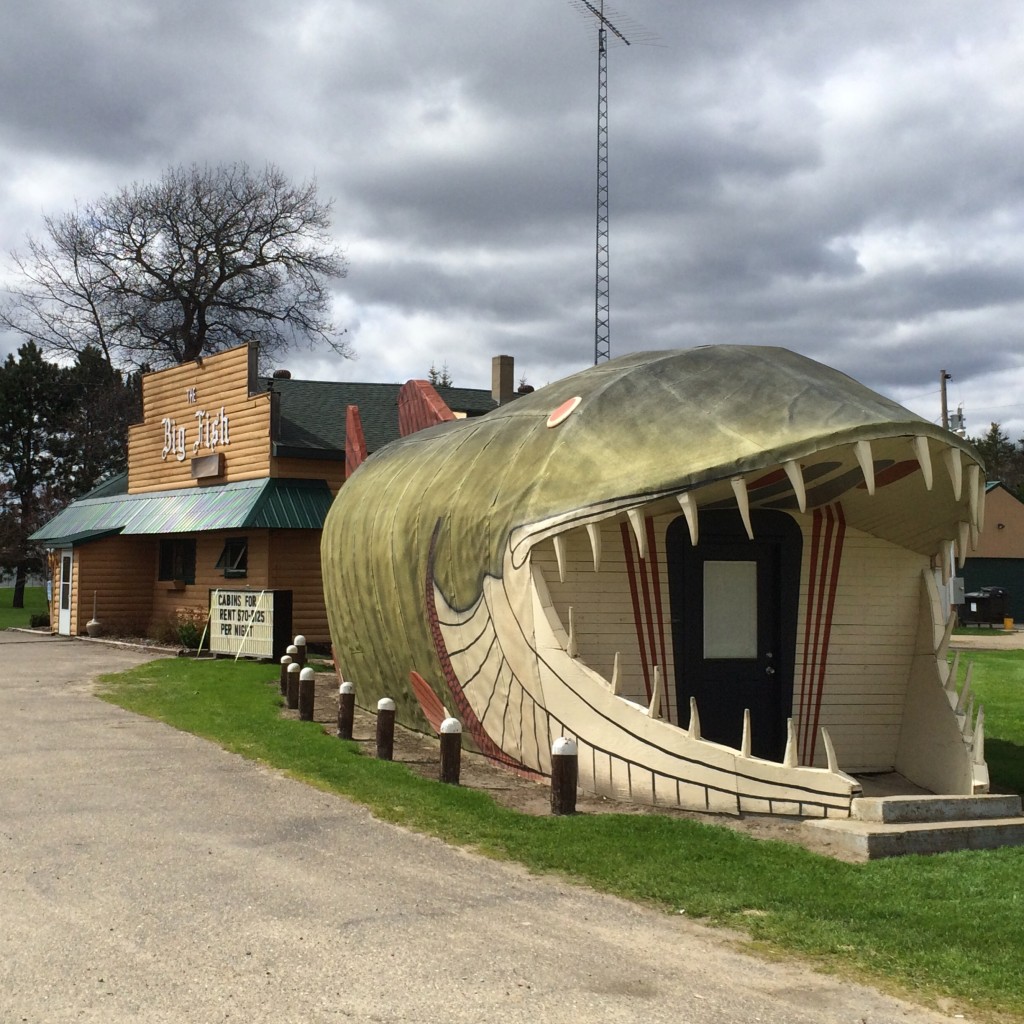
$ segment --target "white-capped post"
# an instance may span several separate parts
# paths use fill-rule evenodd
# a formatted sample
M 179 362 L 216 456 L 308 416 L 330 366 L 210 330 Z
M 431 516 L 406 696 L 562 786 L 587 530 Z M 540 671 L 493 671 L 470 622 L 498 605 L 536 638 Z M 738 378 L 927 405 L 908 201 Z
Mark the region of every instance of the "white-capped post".
M 340 684 L 339 689 L 338 720 L 338 735 L 339 739 L 351 740 L 353 736 L 355 697 L 355 688 L 353 682 L 345 681 Z
M 439 729 L 440 743 L 440 755 L 439 780 L 443 783 L 458 785 L 460 780 L 462 731 L 462 724 L 457 718 L 449 717 L 442 721 Z
M 287 680 L 286 703 L 289 709 L 294 710 L 298 708 L 299 686 L 299 680 L 301 667 L 296 661 L 292 660 L 287 667 Z
M 565 737 L 560 737 L 552 744 L 551 797 L 551 810 L 553 815 L 570 815 L 576 813 L 576 795 L 578 780 L 578 748 L 575 740 Z
M 315 691 L 315 671 L 309 666 L 302 668 L 299 675 L 299 684 L 298 701 L 299 719 L 305 721 L 313 721 L 314 717 Z
M 395 701 L 386 697 L 379 700 L 377 706 L 376 744 L 377 751 L 376 755 L 378 759 L 393 760 L 395 722 L 396 708 Z

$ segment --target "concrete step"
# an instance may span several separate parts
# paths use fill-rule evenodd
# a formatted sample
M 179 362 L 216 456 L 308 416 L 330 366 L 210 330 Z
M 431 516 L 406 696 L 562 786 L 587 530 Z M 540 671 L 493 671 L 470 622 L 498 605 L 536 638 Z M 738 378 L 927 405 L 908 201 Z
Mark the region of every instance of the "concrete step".
M 1017 795 L 988 794 L 971 796 L 911 795 L 857 798 L 852 801 L 851 818 L 867 822 L 887 823 L 958 822 L 992 819 L 1012 818 L 1022 814 L 1021 798 Z
M 817 819 L 805 821 L 804 827 L 816 829 L 827 835 L 830 845 L 859 860 L 914 854 L 930 854 L 960 850 L 992 849 L 1005 846 L 1024 846 L 1024 816 L 957 821 L 888 823 L 853 819 Z

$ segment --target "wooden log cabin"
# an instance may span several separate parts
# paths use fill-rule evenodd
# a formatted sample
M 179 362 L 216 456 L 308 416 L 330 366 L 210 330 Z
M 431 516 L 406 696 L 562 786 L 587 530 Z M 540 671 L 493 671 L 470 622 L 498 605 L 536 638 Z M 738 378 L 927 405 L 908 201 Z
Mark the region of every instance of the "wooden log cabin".
M 59 513 L 31 538 L 49 549 L 52 580 L 51 629 L 65 635 L 85 635 L 89 621 L 98 621 L 105 635 L 174 636 L 184 622 L 207 627 L 215 594 L 227 589 L 254 603 L 246 594 L 289 594 L 290 628 L 313 644 L 329 643 L 320 564 L 321 529 L 330 504 L 346 478 L 346 445 L 349 465 L 399 436 L 399 385 L 295 380 L 280 372 L 269 378 L 257 373 L 257 348 L 250 344 L 144 376 L 142 384 L 142 421 L 129 429 L 127 473 L 106 482 Z M 455 415 L 480 415 L 497 405 L 491 391 L 440 387 L 440 394 Z

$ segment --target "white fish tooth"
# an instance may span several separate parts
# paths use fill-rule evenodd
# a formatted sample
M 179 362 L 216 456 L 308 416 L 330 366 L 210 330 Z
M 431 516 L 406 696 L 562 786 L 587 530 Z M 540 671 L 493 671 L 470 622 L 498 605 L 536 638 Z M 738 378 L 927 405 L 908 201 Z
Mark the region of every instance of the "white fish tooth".
M 787 740 L 782 763 L 785 767 L 798 767 L 796 732 L 793 720 L 791 717 L 787 721 Z
M 564 535 L 556 534 L 553 538 L 560 582 L 564 584 L 566 580 L 566 559 L 565 540 Z
M 970 520 L 972 524 L 977 525 L 978 517 L 980 468 L 978 464 L 972 461 L 967 468 L 967 483 L 970 514 Z
M 944 452 L 944 460 L 947 466 L 953 487 L 954 497 L 958 502 L 961 498 L 963 483 L 963 477 L 961 455 L 960 449 L 952 447 L 948 447 Z
M 661 684 L 662 686 L 660 667 L 655 664 L 653 674 L 652 694 L 647 713 L 649 718 L 660 718 L 661 691 Z
M 948 692 L 956 693 L 957 683 L 959 672 L 960 651 L 955 651 L 952 663 L 949 665 L 946 679 L 945 688 Z
M 972 751 L 974 764 L 980 765 L 985 763 L 984 748 L 984 706 L 980 704 L 973 734 Z
M 927 491 L 931 491 L 933 484 L 933 477 L 932 466 L 929 443 L 927 438 L 923 436 L 915 436 L 913 440 L 913 445 L 917 460 L 919 464 Z
M 958 553 L 957 563 L 959 568 L 963 569 L 968 553 L 968 547 L 970 539 L 970 524 L 964 520 L 958 523 Z
M 610 689 L 612 694 L 615 695 L 618 693 L 620 674 L 620 652 L 616 651 L 614 657 L 612 674 L 610 682 Z
M 744 526 L 749 539 L 753 541 L 754 537 L 750 518 L 749 497 L 747 490 L 745 481 L 743 477 L 735 477 L 730 480 Z
M 969 662 L 967 668 L 964 684 L 960 692 L 955 710 L 959 714 L 963 713 L 967 705 L 968 699 L 971 693 L 973 666 L 973 662 Z
M 873 456 L 870 442 L 866 440 L 860 440 L 855 443 L 854 448 L 856 457 L 862 471 L 869 496 L 875 494 L 875 481 Z
M 627 511 L 629 521 L 632 527 L 637 546 L 639 557 L 646 560 L 646 536 L 642 511 L 634 508 Z
M 698 525 L 698 508 L 693 498 L 689 492 L 676 496 L 686 520 L 692 546 L 696 547 L 698 543 L 699 532 Z
M 801 467 L 798 462 L 793 459 L 784 463 L 783 466 L 797 499 L 799 511 L 802 513 L 806 511 L 806 489 Z
M 840 773 L 837 757 L 835 751 L 833 742 L 826 726 L 821 726 L 820 730 L 824 743 L 826 751 L 828 770 L 833 773 Z
M 586 528 L 590 540 L 592 551 L 594 569 L 595 573 L 600 571 L 601 561 L 601 535 L 599 523 L 588 523 Z

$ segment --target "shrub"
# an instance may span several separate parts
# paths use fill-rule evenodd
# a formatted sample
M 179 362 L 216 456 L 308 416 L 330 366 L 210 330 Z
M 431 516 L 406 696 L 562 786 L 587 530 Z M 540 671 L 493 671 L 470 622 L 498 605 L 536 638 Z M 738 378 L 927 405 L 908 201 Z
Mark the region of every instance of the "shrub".
M 203 611 L 194 609 L 180 608 L 173 615 L 156 626 L 154 639 L 163 644 L 174 646 L 179 645 L 188 649 L 198 648 L 203 632 L 206 617 Z

